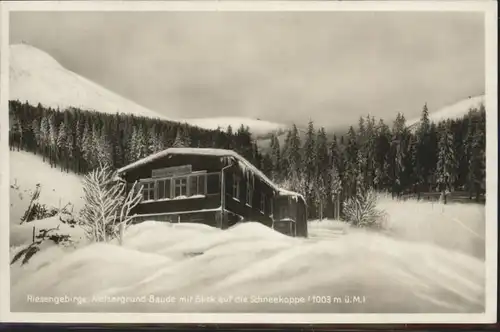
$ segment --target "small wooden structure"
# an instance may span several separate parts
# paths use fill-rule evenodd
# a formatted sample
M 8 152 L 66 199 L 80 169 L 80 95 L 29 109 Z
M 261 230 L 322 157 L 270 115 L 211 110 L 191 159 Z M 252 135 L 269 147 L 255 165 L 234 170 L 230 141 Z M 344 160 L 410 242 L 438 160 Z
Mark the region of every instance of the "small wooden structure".
M 135 162 L 118 170 L 118 175 L 131 186 L 136 180 L 141 183 L 143 197 L 141 203 L 133 209 L 134 221 L 154 220 L 172 222 L 188 222 L 201 223 L 220 228 L 225 229 L 239 222 L 252 221 L 259 222 L 287 235 L 307 237 L 307 208 L 304 198 L 299 194 L 279 188 L 259 170 L 239 154 L 231 150 L 204 148 L 169 148 Z

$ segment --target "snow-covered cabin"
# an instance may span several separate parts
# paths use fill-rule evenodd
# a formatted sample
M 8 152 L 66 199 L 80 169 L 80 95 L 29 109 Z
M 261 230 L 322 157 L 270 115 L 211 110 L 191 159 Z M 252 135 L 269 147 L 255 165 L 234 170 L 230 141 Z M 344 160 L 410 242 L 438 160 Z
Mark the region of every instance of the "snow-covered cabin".
M 304 199 L 300 194 L 288 191 L 278 187 L 264 174 L 239 154 L 231 150 L 204 148 L 169 148 L 137 161 L 118 170 L 118 175 L 130 185 L 138 181 L 142 190 L 142 201 L 132 212 L 134 216 L 134 223 L 149 220 L 202 223 L 220 228 L 225 229 L 241 221 L 256 221 L 289 235 L 307 237 L 306 204 Z

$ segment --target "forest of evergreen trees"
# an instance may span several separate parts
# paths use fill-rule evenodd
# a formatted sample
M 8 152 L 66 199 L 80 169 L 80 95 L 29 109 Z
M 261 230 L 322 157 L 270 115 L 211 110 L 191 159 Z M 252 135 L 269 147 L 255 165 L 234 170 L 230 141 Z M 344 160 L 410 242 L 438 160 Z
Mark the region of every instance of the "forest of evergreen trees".
M 372 188 L 378 191 L 390 192 L 395 196 L 412 193 L 418 196 L 422 193 L 462 191 L 469 192 L 470 198 L 478 200 L 485 193 L 485 174 L 486 116 L 484 106 L 471 110 L 463 118 L 430 123 L 427 106 L 424 106 L 420 123 L 407 127 L 404 115 L 398 114 L 391 126 L 370 116 L 360 118 L 357 126 L 351 126 L 347 134 L 329 139 L 324 128 L 315 129 L 313 121 L 309 124 L 304 138 L 295 125 L 285 133 L 286 138 L 281 147 L 277 135 L 271 136 L 271 148 L 269 153 L 260 153 L 247 128 L 242 126 L 235 131 L 230 127 L 225 131 L 217 130 L 207 130 L 181 123 L 122 114 L 114 115 L 82 110 L 74 108 L 62 111 L 10 100 L 9 107 L 11 149 L 24 150 L 40 155 L 45 161 L 62 170 L 83 174 L 98 166 L 99 162 L 105 161 L 116 169 L 153 153 L 172 146 L 208 147 L 232 149 L 241 154 L 275 181 L 288 189 L 302 193 L 307 199 L 309 218 L 340 216 L 341 210 L 341 201 Z
M 10 149 L 24 150 L 39 155 L 53 167 L 59 167 L 64 171 L 70 171 L 84 175 L 104 161 L 115 168 L 119 168 L 154 153 L 169 147 L 209 147 L 231 149 L 235 150 L 257 166 L 262 159 L 248 129 L 242 126 L 233 133 L 232 127 L 225 131 L 217 130 L 207 130 L 181 123 L 123 114 L 107 114 L 73 108 L 62 111 L 46 108 L 41 105 L 35 106 L 17 101 L 9 101 L 10 133 Z
M 337 217 L 341 214 L 341 201 L 370 189 L 382 192 L 388 192 L 398 197 L 404 194 L 413 194 L 419 198 L 422 193 L 441 192 L 445 200 L 448 192 L 463 191 L 468 192 L 470 199 L 479 200 L 485 192 L 485 175 L 486 115 L 484 105 L 477 109 L 471 109 L 467 115 L 461 118 L 434 123 L 430 121 L 426 104 L 422 111 L 420 122 L 412 126 L 407 126 L 404 115 L 398 114 L 391 127 L 382 121 L 370 116 L 360 118 L 357 127 L 351 126 L 345 135 L 328 139 L 324 128 L 315 131 L 313 122 L 309 123 L 303 142 L 296 126 L 289 130 L 283 146 L 275 135 L 271 140 L 271 154 L 264 159 L 270 159 L 271 168 L 270 173 L 273 179 L 292 190 L 305 194 L 309 208 L 309 217 L 314 218 L 326 216 Z

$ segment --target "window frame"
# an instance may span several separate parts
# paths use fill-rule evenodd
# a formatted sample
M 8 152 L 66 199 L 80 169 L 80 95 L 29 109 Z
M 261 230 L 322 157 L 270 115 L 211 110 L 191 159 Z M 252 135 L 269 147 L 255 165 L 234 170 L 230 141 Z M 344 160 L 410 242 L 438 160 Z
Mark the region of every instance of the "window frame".
M 189 197 L 188 194 L 188 177 L 176 177 L 178 178 L 174 178 L 174 194 L 172 198 L 173 199 L 175 199 L 182 196 Z M 185 189 L 185 193 L 183 196 L 182 191 L 183 187 Z M 177 189 L 180 188 L 179 195 L 177 195 Z M 179 183 L 176 181 L 180 181 Z
M 148 202 L 155 201 L 156 199 L 156 182 L 154 181 L 145 181 L 141 183 L 142 187 L 141 193 L 142 195 L 142 202 Z M 147 192 L 147 199 L 145 199 L 145 195 Z
M 234 173 L 233 175 L 232 192 L 232 198 L 235 200 L 240 201 L 241 190 L 240 185 L 240 177 L 239 175 Z
M 246 198 L 245 196 L 246 201 L 245 204 L 250 207 L 253 207 L 253 203 L 254 187 L 254 179 L 253 174 L 248 174 L 247 178 L 246 193 Z
M 140 203 L 158 202 L 179 199 L 191 198 L 192 196 L 203 197 L 208 196 L 208 178 L 210 175 L 219 174 L 218 172 L 208 173 L 204 171 L 190 173 L 189 174 L 162 178 L 148 178 L 139 180 L 140 184 L 142 187 L 141 193 L 143 198 Z M 196 189 L 191 188 L 192 181 L 195 181 L 196 185 Z M 163 196 L 160 198 L 160 187 L 163 186 Z

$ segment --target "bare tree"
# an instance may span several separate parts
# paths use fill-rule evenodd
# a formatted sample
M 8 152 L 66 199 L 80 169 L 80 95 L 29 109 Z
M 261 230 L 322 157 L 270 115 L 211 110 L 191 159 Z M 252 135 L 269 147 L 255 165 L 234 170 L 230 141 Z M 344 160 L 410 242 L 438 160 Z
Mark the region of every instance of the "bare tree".
M 132 187 L 128 193 L 126 193 L 126 183 L 117 177 L 116 171 L 112 170 L 109 165 L 102 165 L 85 176 L 83 180 L 84 198 L 85 203 L 81 213 L 81 217 L 80 224 L 86 232 L 89 239 L 95 242 L 107 242 L 115 238 L 119 239 L 120 244 L 122 244 L 124 231 L 130 222 L 132 218 L 130 214 L 131 210 L 140 203 L 141 197 L 141 190 L 137 190 L 137 181 Z

